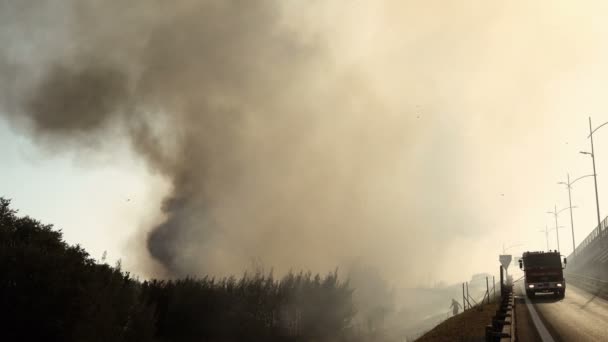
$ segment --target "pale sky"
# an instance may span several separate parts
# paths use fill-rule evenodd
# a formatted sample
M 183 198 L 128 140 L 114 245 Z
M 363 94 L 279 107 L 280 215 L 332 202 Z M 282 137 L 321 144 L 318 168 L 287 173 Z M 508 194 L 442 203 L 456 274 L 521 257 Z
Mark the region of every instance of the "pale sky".
M 45 223 L 49 223 L 62 230 L 66 241 L 72 244 L 80 244 L 98 261 L 106 250 L 108 262 L 115 263 L 119 258 L 126 267 L 133 265 L 133 255 L 129 252 L 137 242 L 132 240 L 140 237 L 135 235 L 146 220 L 145 216 L 155 215 L 157 211 L 156 189 L 162 189 L 166 186 L 159 177 L 149 174 L 144 165 L 126 151 L 118 151 L 106 160 L 92 160 L 83 155 L 63 152 L 55 154 L 49 154 L 42 151 L 25 137 L 15 133 L 4 120 L 0 120 L 0 144 L 4 147 L 5 153 L 0 168 L 0 183 L 1 195 L 12 200 L 12 207 L 19 210 L 20 215 L 28 215 Z

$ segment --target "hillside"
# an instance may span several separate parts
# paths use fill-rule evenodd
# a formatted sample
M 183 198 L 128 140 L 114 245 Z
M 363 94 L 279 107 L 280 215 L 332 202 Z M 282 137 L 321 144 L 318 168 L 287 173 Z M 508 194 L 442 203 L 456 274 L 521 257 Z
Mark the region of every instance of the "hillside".
M 416 342 L 446 342 L 469 341 L 483 341 L 485 337 L 485 326 L 489 324 L 498 307 L 498 303 L 492 303 L 488 304 L 480 305 L 465 311 L 444 321 L 428 332 L 416 340 Z

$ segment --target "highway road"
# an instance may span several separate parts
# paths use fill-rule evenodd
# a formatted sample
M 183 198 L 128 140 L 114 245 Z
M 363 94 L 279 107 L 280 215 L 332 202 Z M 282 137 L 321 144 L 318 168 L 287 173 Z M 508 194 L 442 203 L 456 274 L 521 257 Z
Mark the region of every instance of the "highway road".
M 545 295 L 537 294 L 536 298 L 531 300 L 526 297 L 522 286 L 519 281 L 516 286 L 517 306 L 516 319 L 519 341 L 541 341 L 545 342 L 560 341 L 608 341 L 608 301 L 604 300 L 570 284 L 567 285 L 566 296 L 562 300 L 554 298 L 551 294 Z

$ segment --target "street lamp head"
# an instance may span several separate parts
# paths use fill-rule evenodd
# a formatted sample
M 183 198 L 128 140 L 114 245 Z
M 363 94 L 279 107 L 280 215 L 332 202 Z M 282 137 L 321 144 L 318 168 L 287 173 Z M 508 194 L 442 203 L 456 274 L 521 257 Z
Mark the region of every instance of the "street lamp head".
M 587 155 L 592 155 L 592 153 L 583 151 L 580 151 L 579 153 Z

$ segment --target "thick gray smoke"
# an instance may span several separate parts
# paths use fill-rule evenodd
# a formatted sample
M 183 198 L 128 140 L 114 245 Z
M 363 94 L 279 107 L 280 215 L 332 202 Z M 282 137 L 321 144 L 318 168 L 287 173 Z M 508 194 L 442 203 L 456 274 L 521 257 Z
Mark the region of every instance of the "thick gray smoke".
M 322 271 L 357 260 L 376 265 L 388 273 L 415 279 L 430 272 L 419 260 L 439 258 L 449 238 L 477 230 L 477 224 L 467 216 L 468 208 L 453 208 L 461 197 L 458 182 L 441 176 L 442 166 L 448 166 L 454 178 L 461 172 L 454 156 L 431 140 L 428 154 L 421 153 L 415 166 L 405 160 L 432 121 L 418 106 L 395 108 L 385 105 L 365 75 L 330 53 L 328 40 L 313 29 L 297 29 L 289 21 L 293 13 L 279 1 L 234 1 L 220 0 L 167 2 L 154 1 L 65 1 L 52 5 L 37 1 L 0 1 L 0 22 L 4 49 L 0 59 L 0 74 L 5 80 L 0 97 L 4 114 L 43 145 L 73 148 L 112 148 L 115 141 L 126 139 L 151 168 L 171 181 L 172 191 L 162 200 L 162 219 L 146 236 L 149 255 L 163 266 L 153 272 L 177 276 L 188 274 L 223 274 L 241 272 L 255 259 L 280 271 L 303 268 Z M 436 133 L 444 143 L 461 139 L 447 128 Z

